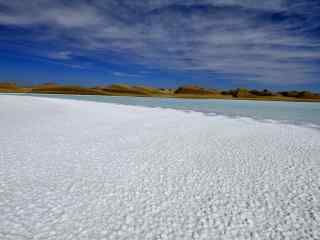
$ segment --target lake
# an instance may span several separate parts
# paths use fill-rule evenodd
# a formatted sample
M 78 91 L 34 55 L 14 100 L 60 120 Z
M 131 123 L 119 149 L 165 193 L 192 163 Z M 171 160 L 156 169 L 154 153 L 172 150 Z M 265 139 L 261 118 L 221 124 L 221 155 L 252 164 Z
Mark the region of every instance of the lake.
M 247 117 L 259 120 L 271 120 L 299 124 L 308 125 L 316 127 L 320 127 L 320 103 L 304 102 L 291 102 L 269 101 L 232 100 L 208 99 L 184 99 L 166 98 L 144 97 L 116 96 L 104 96 L 82 95 L 70 95 L 48 94 L 31 94 L 34 96 L 70 99 L 90 101 L 111 103 L 149 107 L 155 107 L 177 109 L 182 110 L 202 112 L 211 115 L 224 115 L 232 117 Z

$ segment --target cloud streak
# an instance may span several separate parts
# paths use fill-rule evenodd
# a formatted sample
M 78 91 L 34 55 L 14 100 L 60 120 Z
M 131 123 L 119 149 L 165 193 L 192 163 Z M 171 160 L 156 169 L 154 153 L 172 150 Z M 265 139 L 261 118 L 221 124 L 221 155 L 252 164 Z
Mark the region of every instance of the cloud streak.
M 19 0 L 8 1 L 0 0 L 0 25 L 10 28 L 20 28 L 32 32 L 30 40 L 41 44 L 54 43 L 58 46 L 55 53 L 46 54 L 48 58 L 65 61 L 72 60 L 73 52 L 95 60 L 107 61 L 105 56 L 112 56 L 116 59 L 123 59 L 130 62 L 163 69 L 224 74 L 233 78 L 272 84 L 301 84 L 319 82 L 320 64 L 320 5 L 317 1 L 283 0 L 272 0 L 263 2 L 254 0 L 211 0 L 201 1 L 187 0 L 183 1 L 175 0 L 122 1 L 114 0 L 104 1 L 100 0 L 88 1 L 62 1 L 34 0 L 31 4 Z M 19 33 L 21 38 L 25 37 L 24 33 Z

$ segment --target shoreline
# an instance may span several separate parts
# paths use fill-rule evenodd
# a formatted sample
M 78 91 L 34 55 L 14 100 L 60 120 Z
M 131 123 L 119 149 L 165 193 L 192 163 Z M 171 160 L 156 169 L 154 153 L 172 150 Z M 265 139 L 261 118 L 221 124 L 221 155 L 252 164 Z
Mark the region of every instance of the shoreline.
M 200 113 L 206 116 L 220 116 L 232 119 L 251 119 L 251 120 L 263 123 L 269 123 L 271 122 L 281 124 L 305 127 L 320 130 L 320 122 L 309 119 L 285 119 L 268 115 L 252 115 L 250 111 L 248 112 L 238 112 L 234 114 L 229 111 L 223 112 L 221 111 L 221 107 L 209 109 L 211 108 L 206 109 L 202 107 L 204 105 L 194 105 L 193 107 L 187 108 L 182 107 L 173 103 L 173 105 L 170 104 L 158 105 L 157 102 L 149 102 L 150 104 L 143 105 L 144 101 L 131 104 L 128 102 L 118 101 L 123 96 L 105 96 L 108 97 L 119 97 L 118 100 L 110 101 L 103 101 L 104 98 L 98 99 L 89 97 L 96 97 L 96 95 L 82 95 L 60 94 L 40 94 L 32 93 L 30 94 L 18 93 L 1 94 L 0 92 L 0 96 L 19 96 L 34 97 L 48 99 L 68 100 L 77 101 L 113 104 L 122 106 L 137 107 L 156 109 L 171 110 L 181 111 L 187 113 Z M 185 99 L 188 100 L 212 100 L 223 101 L 226 99 Z M 291 102 L 281 101 L 278 103 L 308 103 L 313 104 L 313 102 Z M 164 98 L 154 97 L 149 97 L 152 98 L 160 101 Z M 147 97 L 133 96 L 127 96 L 134 98 L 145 98 Z M 258 102 L 271 103 L 272 101 L 262 101 L 256 101 Z M 242 99 L 244 100 L 238 100 L 239 104 L 243 101 L 250 101 Z M 179 99 L 184 100 L 181 98 L 166 98 L 168 99 Z M 239 105 L 240 110 L 244 105 Z M 238 101 L 235 98 L 234 101 Z M 216 103 L 222 103 L 221 101 Z M 134 99 L 131 101 L 135 101 Z M 252 103 L 255 101 L 251 101 Z

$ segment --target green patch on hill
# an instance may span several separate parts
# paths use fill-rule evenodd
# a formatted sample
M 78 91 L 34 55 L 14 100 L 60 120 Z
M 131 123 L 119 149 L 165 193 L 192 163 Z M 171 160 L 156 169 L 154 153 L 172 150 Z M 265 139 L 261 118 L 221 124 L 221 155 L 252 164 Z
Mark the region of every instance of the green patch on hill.
M 177 88 L 174 92 L 174 94 L 182 94 L 193 95 L 191 94 L 198 95 L 213 95 L 218 94 L 218 91 L 209 89 L 202 88 L 198 86 L 192 85 L 186 85 L 188 86 L 184 86 Z

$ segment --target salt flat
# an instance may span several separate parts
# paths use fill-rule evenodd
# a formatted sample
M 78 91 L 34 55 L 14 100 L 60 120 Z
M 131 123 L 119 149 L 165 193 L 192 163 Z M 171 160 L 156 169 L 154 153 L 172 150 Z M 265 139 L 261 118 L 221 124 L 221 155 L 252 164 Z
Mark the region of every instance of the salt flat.
M 229 118 L 222 116 L 208 116 L 198 113 L 156 108 L 149 108 L 70 100 L 2 95 L 0 99 L 0 239 L 179 239 L 320 239 L 320 131 L 312 128 L 276 123 L 260 122 L 244 118 Z

